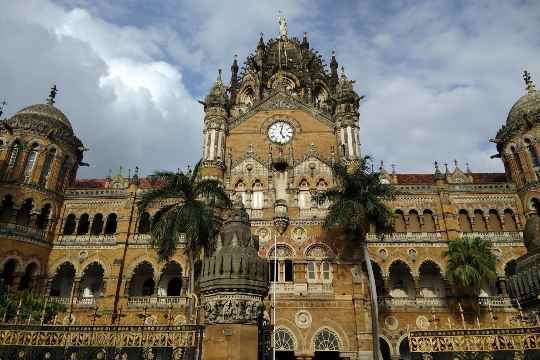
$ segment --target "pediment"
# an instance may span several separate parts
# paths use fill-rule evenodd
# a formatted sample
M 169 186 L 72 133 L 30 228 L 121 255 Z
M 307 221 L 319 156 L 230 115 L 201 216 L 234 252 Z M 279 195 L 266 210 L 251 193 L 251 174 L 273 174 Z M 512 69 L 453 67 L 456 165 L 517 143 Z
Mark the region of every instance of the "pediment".
M 233 164 L 231 170 L 231 176 L 243 176 L 264 177 L 268 176 L 268 166 L 258 159 L 253 155 L 239 161 Z
M 449 184 L 461 184 L 472 183 L 473 181 L 472 177 L 469 176 L 465 174 L 462 170 L 457 167 L 456 167 L 454 171 L 446 177 Z
M 327 114 L 318 110 L 312 106 L 303 102 L 298 96 L 292 95 L 281 90 L 277 90 L 272 93 L 261 101 L 257 103 L 245 113 L 238 117 L 232 120 L 229 126 L 229 129 L 233 129 L 260 111 L 283 110 L 301 110 L 310 113 L 315 118 L 333 129 L 334 124 L 330 116 Z

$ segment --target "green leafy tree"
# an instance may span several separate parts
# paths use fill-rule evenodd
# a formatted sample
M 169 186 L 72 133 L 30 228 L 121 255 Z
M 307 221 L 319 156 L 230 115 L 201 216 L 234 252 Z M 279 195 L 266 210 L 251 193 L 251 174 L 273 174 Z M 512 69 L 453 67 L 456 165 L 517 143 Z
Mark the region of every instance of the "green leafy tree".
M 28 290 L 14 294 L 4 294 L 0 296 L 0 316 L 8 321 L 14 320 L 17 316 L 17 310 L 19 310 L 18 319 L 19 322 L 26 322 L 30 316 L 32 322 L 40 321 L 43 314 L 43 309 L 46 303 L 44 322 L 50 322 L 58 313 L 66 311 L 66 306 L 56 302 L 48 300 L 48 301 L 42 296 L 30 290 Z
M 185 249 L 190 261 L 190 291 L 192 295 L 194 288 L 194 265 L 195 257 L 201 249 L 208 248 L 210 241 L 215 235 L 217 222 L 214 213 L 215 206 L 226 207 L 231 207 L 231 201 L 219 181 L 211 179 L 200 179 L 200 172 L 201 162 L 199 160 L 193 171 L 181 172 L 157 172 L 149 177 L 159 186 L 142 195 L 139 205 L 140 214 L 156 200 L 161 199 L 177 199 L 178 201 L 173 204 L 160 208 L 151 227 L 152 238 L 160 260 L 166 260 L 173 254 L 177 247 L 180 236 L 184 234 L 187 242 Z M 190 300 L 189 313 L 191 318 L 192 305 Z
M 367 156 L 360 159 L 357 164 L 348 167 L 339 163 L 332 168 L 335 176 L 336 186 L 320 193 L 315 196 L 316 201 L 331 201 L 324 224 L 325 229 L 336 228 L 343 232 L 348 242 L 359 245 L 362 251 L 368 274 L 371 303 L 372 327 L 374 358 L 378 360 L 379 339 L 378 304 L 376 288 L 372 265 L 367 248 L 366 236 L 371 226 L 375 227 L 376 232 L 383 233 L 392 230 L 392 213 L 383 202 L 395 198 L 396 192 L 392 185 L 382 183 L 380 173 L 371 170 L 371 158 Z
M 447 259 L 447 278 L 455 293 L 458 297 L 465 301 L 466 305 L 471 306 L 477 303 L 478 297 L 482 288 L 489 288 L 495 281 L 497 277 L 496 270 L 496 258 L 493 252 L 491 242 L 480 238 L 469 238 L 468 237 L 448 242 L 448 250 L 443 254 Z

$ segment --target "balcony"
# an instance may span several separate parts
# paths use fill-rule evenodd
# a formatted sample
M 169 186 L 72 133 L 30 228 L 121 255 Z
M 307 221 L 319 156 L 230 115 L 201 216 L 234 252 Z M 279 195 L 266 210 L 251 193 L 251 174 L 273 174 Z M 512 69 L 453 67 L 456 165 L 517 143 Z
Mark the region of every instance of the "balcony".
M 91 244 L 106 245 L 116 245 L 116 234 L 107 235 L 103 234 L 97 235 L 86 235 L 60 235 L 57 241 L 58 245 L 87 245 Z
M 460 237 L 475 238 L 477 237 L 495 242 L 523 242 L 523 232 L 465 232 L 467 233 L 460 232 L 459 235 Z
M 46 232 L 43 230 L 37 229 L 27 226 L 10 223 L 0 223 L 0 235 L 6 235 L 11 236 L 22 237 L 28 239 L 28 238 L 37 242 L 46 243 Z
M 152 240 L 151 234 L 144 234 L 136 233 L 138 234 L 134 234 L 132 239 L 129 240 L 129 243 L 132 244 L 149 244 L 153 241 Z
M 510 298 L 501 296 L 491 296 L 489 297 L 480 297 L 479 300 L 479 305 L 487 307 L 487 306 L 496 307 L 512 307 L 512 301 Z
M 277 294 L 284 294 L 300 296 L 313 295 L 331 295 L 335 292 L 331 283 L 304 283 L 282 282 L 272 282 L 270 288 L 270 294 L 276 293 Z
M 135 308 L 142 308 L 146 307 L 151 308 L 167 308 L 171 307 L 176 308 L 186 306 L 188 297 L 183 296 L 142 296 L 138 297 L 128 297 L 128 307 Z

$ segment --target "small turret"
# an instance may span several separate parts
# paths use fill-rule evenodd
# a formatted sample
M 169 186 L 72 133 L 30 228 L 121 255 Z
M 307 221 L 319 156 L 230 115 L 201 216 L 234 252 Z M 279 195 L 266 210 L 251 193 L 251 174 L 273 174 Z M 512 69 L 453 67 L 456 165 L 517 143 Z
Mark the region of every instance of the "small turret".
M 336 59 L 336 54 L 335 50 L 333 50 L 331 59 L 330 66 L 331 71 L 329 84 L 332 89 L 336 89 L 335 88 L 338 82 L 338 63 Z
M 307 36 L 307 32 L 304 32 L 303 37 L 303 38 L 302 42 L 300 46 L 301 48 L 306 50 L 309 49 L 309 44 Z

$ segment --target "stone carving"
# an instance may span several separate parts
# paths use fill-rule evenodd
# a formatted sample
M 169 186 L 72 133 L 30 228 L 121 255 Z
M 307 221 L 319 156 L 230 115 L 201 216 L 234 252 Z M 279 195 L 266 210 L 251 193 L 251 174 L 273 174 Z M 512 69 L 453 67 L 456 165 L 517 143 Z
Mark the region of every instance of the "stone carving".
M 264 228 L 260 228 L 257 232 L 257 236 L 258 235 L 261 242 L 264 243 L 270 240 L 271 235 L 269 229 L 262 227 Z
M 419 329 L 424 330 L 428 329 L 430 324 L 428 318 L 425 316 L 422 315 L 418 316 L 416 320 L 416 324 Z
M 387 316 L 384 320 L 385 327 L 389 330 L 393 331 L 397 329 L 399 326 L 399 322 L 397 318 L 393 316 Z
M 533 215 L 527 219 L 526 225 L 524 231 L 523 238 L 524 236 L 524 243 L 528 251 L 529 252 L 533 252 L 540 249 L 540 216 Z
M 259 318 L 263 314 L 264 306 L 261 300 L 257 299 L 218 297 L 206 301 L 203 306 L 206 321 L 208 324 L 221 323 L 256 323 Z
M 314 258 L 323 259 L 327 257 L 328 257 L 327 249 L 324 247 L 320 245 L 313 245 L 307 250 L 306 255 L 307 257 Z
M 312 323 L 312 317 L 309 311 L 305 310 L 299 310 L 295 315 L 295 324 L 300 328 L 305 329 L 310 327 Z
M 300 242 L 304 242 L 305 241 L 307 237 L 307 233 L 305 229 L 302 227 L 297 227 L 293 229 L 292 234 L 292 238 L 296 241 Z

